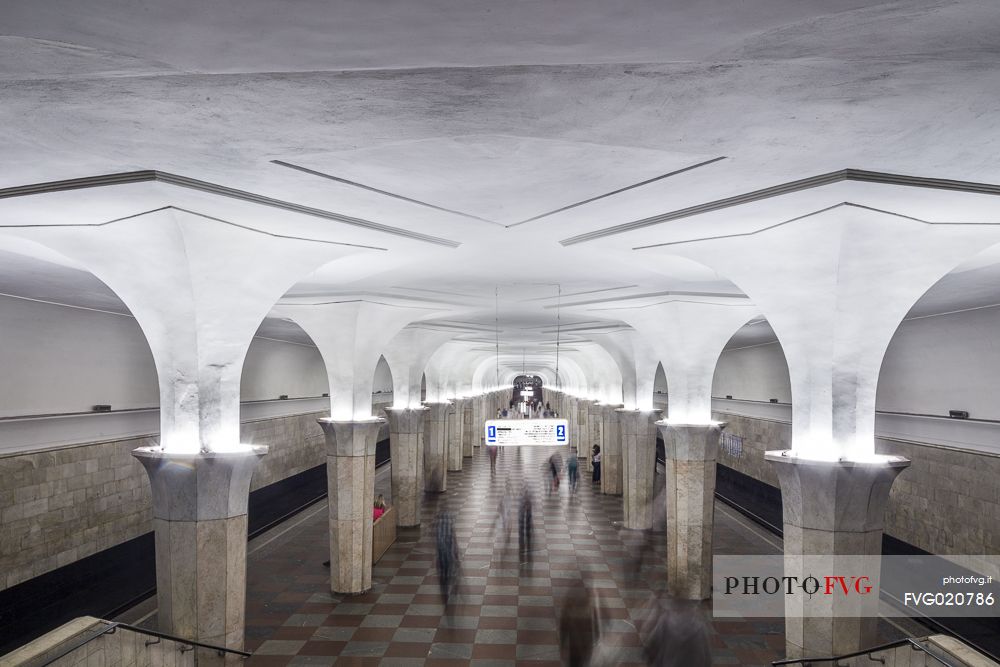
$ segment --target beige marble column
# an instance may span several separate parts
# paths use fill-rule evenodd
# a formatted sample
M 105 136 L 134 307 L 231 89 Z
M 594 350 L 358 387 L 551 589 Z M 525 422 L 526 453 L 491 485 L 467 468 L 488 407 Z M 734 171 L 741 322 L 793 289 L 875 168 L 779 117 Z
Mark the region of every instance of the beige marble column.
M 563 417 L 567 419 L 569 431 L 569 442 L 570 446 L 573 450 L 579 450 L 580 446 L 580 433 L 577 410 L 578 400 L 572 396 L 566 396 L 566 413 Z M 577 453 L 574 451 L 573 454 Z
M 486 409 L 485 408 L 486 402 L 483 394 L 472 398 L 473 409 L 471 429 L 470 434 L 474 449 L 480 447 L 482 443 L 483 424 L 485 420 Z
M 655 424 L 659 417 L 659 411 L 622 410 L 617 411 L 619 416 L 622 448 L 624 527 L 629 529 L 648 530 L 652 528 L 653 514 L 656 439 L 657 431 Z
M 666 421 L 656 423 L 664 440 L 665 462 L 666 529 L 668 592 L 673 597 L 690 600 L 701 600 L 711 598 L 714 512 L 714 496 L 719 439 L 726 424 L 721 422 L 706 424 L 679 424 Z
M 447 423 L 446 416 L 451 404 L 445 402 L 431 402 L 424 405 L 429 409 L 425 422 L 424 455 L 424 490 L 429 493 L 441 493 L 447 491 Z
M 621 434 L 618 411 L 622 406 L 618 405 L 603 405 L 602 410 L 602 463 L 601 486 L 602 493 L 610 495 L 623 495 Z
M 782 494 L 786 576 L 804 576 L 800 559 L 791 557 L 807 557 L 805 569 L 838 571 L 832 562 L 849 563 L 850 575 L 869 577 L 877 586 L 869 596 L 855 597 L 791 595 L 786 597 L 786 650 L 789 658 L 816 657 L 845 654 L 878 644 L 878 600 L 884 515 L 890 489 L 895 479 L 911 462 L 901 457 L 873 457 L 872 461 L 820 461 L 794 457 L 790 452 L 768 451 L 765 457 L 776 470 Z
M 450 406 L 447 413 L 447 468 L 449 472 L 460 472 L 463 467 L 462 457 L 463 453 L 463 425 L 464 403 L 463 399 L 455 399 Z
M 385 410 L 388 419 L 390 434 L 392 504 L 396 510 L 397 525 L 401 527 L 419 526 L 421 517 L 420 506 L 424 485 L 424 423 L 429 407 L 399 409 L 391 408 Z
M 475 398 L 467 398 L 462 401 L 462 416 L 461 420 L 462 428 L 462 454 L 464 458 L 472 458 L 474 449 L 473 438 L 473 419 Z
M 603 412 L 601 403 L 598 401 L 588 401 L 586 405 L 587 411 L 587 433 L 588 435 L 587 446 L 584 453 L 583 469 L 592 473 L 593 467 L 592 463 L 593 447 L 596 445 L 600 446 L 603 453 Z
M 247 506 L 251 477 L 267 448 L 257 446 L 240 451 L 193 454 L 167 453 L 158 448 L 138 448 L 132 453 L 143 465 L 150 480 L 155 548 L 159 630 L 165 633 L 209 644 L 242 650 L 245 629 Z M 198 650 L 197 659 L 201 665 L 222 664 L 225 660 L 214 651 Z
M 582 398 L 577 401 L 576 412 L 578 428 L 578 440 L 577 455 L 579 462 L 581 477 L 586 476 L 587 464 L 587 456 L 591 446 L 591 438 L 589 424 L 589 406 L 591 402 L 589 399 Z
M 331 577 L 330 583 L 332 592 L 340 594 L 359 594 L 371 589 L 372 573 L 372 536 L 375 464 L 375 451 L 379 429 L 386 422 L 381 417 L 367 420 L 337 421 L 330 419 L 317 420 L 326 436 Z

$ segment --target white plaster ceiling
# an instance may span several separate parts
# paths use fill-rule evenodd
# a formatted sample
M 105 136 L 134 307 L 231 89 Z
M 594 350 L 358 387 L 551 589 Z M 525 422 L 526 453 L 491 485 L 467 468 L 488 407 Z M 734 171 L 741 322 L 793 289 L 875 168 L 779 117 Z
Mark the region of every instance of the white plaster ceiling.
M 258 231 L 385 248 L 318 269 L 290 290 L 286 302 L 358 297 L 444 305 L 448 319 L 491 332 L 499 313 L 503 344 L 535 351 L 551 345 L 556 315 L 550 292 L 559 284 L 577 322 L 614 320 L 612 308 L 708 293 L 740 294 L 726 278 L 689 260 L 646 255 L 634 247 L 706 236 L 747 233 L 845 202 L 937 222 L 1000 222 L 1000 196 L 876 183 L 837 182 L 576 244 L 561 243 L 587 233 L 836 170 L 852 168 L 926 177 L 1000 184 L 1000 7 L 991 0 L 920 0 L 878 3 L 853 0 L 554 2 L 349 2 L 236 0 L 164 2 L 13 0 L 0 6 L 0 188 L 151 168 L 335 214 L 324 218 L 159 182 L 0 198 L 0 225 L 98 224 L 170 205 Z M 0 292 L 90 307 L 121 309 L 114 296 L 51 257 L 23 260 L 0 255 Z M 912 316 L 1000 302 L 1000 256 L 984 255 L 976 266 L 951 273 L 910 312 Z M 594 198 L 577 206 L 519 226 L 503 226 Z M 349 215 L 393 230 L 345 224 Z M 272 321 L 274 337 L 302 338 Z M 692 169 L 629 189 L 625 188 L 688 167 Z M 585 340 L 587 332 L 566 331 L 567 340 Z M 276 160 L 321 172 L 311 173 L 282 166 Z M 445 246 L 410 237 L 429 234 Z M 0 249 L 23 252 L 2 240 Z
M 567 206 L 710 160 L 715 156 L 680 154 L 658 150 L 511 135 L 465 135 L 398 142 L 338 152 L 281 157 L 281 161 L 411 198 L 476 218 L 469 223 L 519 224 Z
M 474 0 L 460 3 L 446 0 L 384 0 L 375 4 L 364 0 L 297 0 L 293 3 L 246 0 L 235 2 L 102 0 L 83 9 L 73 0 L 9 0 L 4 3 L 5 33 L 83 45 L 104 51 L 137 56 L 149 62 L 165 63 L 180 70 L 204 72 L 293 71 L 454 66 L 466 67 L 504 64 L 679 61 L 704 59 L 725 46 L 737 45 L 754 34 L 870 4 L 864 0 L 826 0 L 819 2 L 760 0 L 733 3 L 726 0 L 627 0 L 610 4 L 600 0 L 567 0 L 502 3 Z

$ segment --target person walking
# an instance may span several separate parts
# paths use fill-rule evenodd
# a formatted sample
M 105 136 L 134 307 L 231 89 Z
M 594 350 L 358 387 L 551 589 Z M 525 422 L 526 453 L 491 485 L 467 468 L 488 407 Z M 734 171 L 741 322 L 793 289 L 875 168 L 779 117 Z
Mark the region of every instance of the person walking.
M 592 466 L 593 470 L 592 479 L 593 482 L 601 482 L 601 451 L 599 445 L 594 445 L 592 452 Z
M 494 445 L 487 446 L 487 450 L 490 462 L 491 477 L 495 477 L 496 471 L 496 465 L 498 453 L 498 447 Z
M 568 480 L 571 491 L 575 492 L 577 487 L 579 466 L 578 457 L 571 453 L 567 464 Z
M 459 557 L 457 540 L 455 535 L 452 516 L 446 511 L 440 511 L 437 517 L 436 535 L 437 547 L 437 562 L 440 592 L 443 604 L 447 605 L 459 562 Z
M 596 639 L 596 627 L 591 596 L 586 584 L 581 582 L 569 590 L 562 604 L 559 623 L 560 646 L 563 663 L 572 667 L 583 667 L 589 664 L 593 652 Z
M 513 494 L 510 482 L 508 479 L 504 493 L 498 506 L 498 522 L 497 529 L 502 537 L 504 550 L 509 545 L 511 528 L 513 519 Z
M 712 660 L 711 650 L 706 623 L 697 605 L 675 600 L 653 601 L 651 617 L 640 635 L 643 639 L 643 651 L 647 664 L 656 667 L 710 667 Z
M 533 525 L 532 500 L 529 492 L 526 488 L 522 494 L 519 516 L 519 541 L 520 551 L 523 556 L 530 558 Z
M 548 461 L 549 467 L 550 482 L 548 486 L 550 492 L 558 492 L 561 466 L 561 459 L 559 456 L 558 452 L 551 454 Z

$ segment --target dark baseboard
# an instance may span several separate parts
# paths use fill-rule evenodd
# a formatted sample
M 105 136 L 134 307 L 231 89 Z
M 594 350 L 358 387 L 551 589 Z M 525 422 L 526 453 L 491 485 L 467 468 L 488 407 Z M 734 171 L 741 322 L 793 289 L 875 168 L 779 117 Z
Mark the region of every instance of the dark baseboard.
M 5 654 L 57 627 L 77 617 L 87 615 L 107 617 L 111 611 L 131 599 L 141 600 L 145 592 L 155 588 L 154 540 L 151 532 L 16 585 L 0 592 L 0 655 Z
M 782 507 L 780 490 L 745 474 L 718 463 L 716 478 L 716 497 L 778 536 L 782 536 Z
M 150 532 L 14 586 L 0 592 L 0 656 L 75 618 L 86 615 L 110 619 L 155 594 L 155 550 L 153 533 Z M 248 508 L 248 537 L 254 537 L 325 497 L 327 492 L 326 466 L 322 464 L 250 493 Z M 388 440 L 383 448 L 388 459 Z

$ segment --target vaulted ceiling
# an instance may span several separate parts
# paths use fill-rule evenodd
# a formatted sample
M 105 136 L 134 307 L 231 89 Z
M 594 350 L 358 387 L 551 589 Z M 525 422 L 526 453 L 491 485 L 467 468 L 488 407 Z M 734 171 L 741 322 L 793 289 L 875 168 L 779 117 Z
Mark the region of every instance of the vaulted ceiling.
M 434 304 L 473 347 L 499 322 L 506 351 L 549 354 L 557 312 L 569 343 L 618 324 L 608 307 L 712 294 L 744 298 L 739 286 L 702 264 L 641 249 L 694 239 L 747 234 L 843 206 L 932 223 L 1000 222 L 1000 7 L 992 0 L 919 0 L 877 3 L 856 0 L 684 0 L 470 2 L 265 1 L 8 0 L 0 9 L 0 226 L 113 224 L 170 207 L 211 224 L 237 224 L 251 232 L 377 247 L 362 260 L 323 267 L 291 289 L 284 301 L 306 303 L 346 297 Z M 23 248 L 0 244 L 0 292 L 113 311 L 122 305 L 57 256 L 25 257 Z M 1000 255 L 993 251 L 957 269 L 916 305 L 914 316 L 1000 303 Z M 759 326 L 745 342 L 761 340 Z

